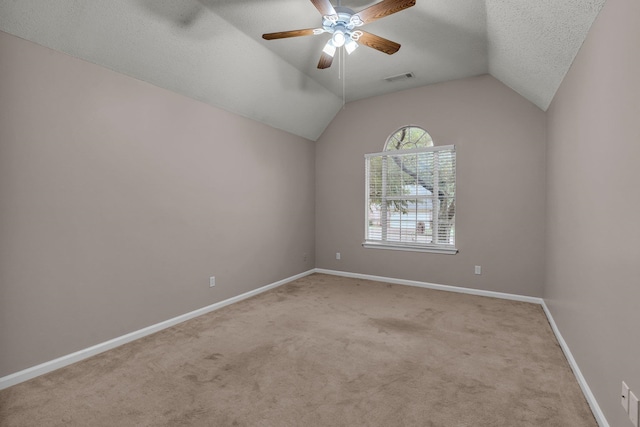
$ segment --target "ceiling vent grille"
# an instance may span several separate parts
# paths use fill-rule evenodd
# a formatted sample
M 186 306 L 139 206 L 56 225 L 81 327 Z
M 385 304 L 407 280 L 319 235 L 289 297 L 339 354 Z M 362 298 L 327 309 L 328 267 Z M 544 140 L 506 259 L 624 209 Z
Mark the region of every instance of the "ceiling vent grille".
M 385 81 L 390 82 L 394 82 L 408 79 L 414 77 L 414 74 L 411 72 L 406 72 L 408 73 L 404 73 L 384 78 Z

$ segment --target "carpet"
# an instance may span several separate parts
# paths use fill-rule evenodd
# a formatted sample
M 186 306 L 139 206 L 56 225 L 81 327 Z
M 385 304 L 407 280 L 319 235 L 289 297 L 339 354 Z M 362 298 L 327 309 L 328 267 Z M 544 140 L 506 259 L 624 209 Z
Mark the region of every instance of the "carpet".
M 320 274 L 314 274 L 10 388 L 0 391 L 0 426 L 428 426 L 433 427 L 498 426 L 543 426 L 547 427 L 598 426 L 539 305 Z

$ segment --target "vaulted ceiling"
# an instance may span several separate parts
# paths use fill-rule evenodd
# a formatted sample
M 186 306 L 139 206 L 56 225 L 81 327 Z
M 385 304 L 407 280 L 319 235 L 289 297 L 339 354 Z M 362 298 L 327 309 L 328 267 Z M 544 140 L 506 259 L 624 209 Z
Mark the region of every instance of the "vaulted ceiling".
M 546 110 L 605 0 L 418 0 L 415 6 L 366 25 L 365 30 L 402 44 L 400 51 L 390 56 L 362 45 L 342 62 L 335 58 L 332 68 L 320 70 L 316 67 L 323 47 L 328 38 L 327 34 L 267 41 L 260 38 L 263 33 L 321 27 L 321 16 L 310 0 L 0 0 L 0 30 L 242 115 L 315 141 L 346 102 L 419 86 L 489 73 L 542 109 Z M 367 0 L 343 0 L 341 5 L 357 12 L 377 2 Z M 388 83 L 385 77 L 412 72 L 413 78 Z

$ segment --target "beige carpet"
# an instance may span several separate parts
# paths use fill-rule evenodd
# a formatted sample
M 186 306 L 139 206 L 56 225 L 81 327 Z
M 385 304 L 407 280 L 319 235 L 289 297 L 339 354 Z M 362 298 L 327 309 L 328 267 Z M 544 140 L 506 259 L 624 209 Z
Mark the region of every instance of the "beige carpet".
M 268 292 L 0 392 L 0 425 L 5 426 L 339 426 L 530 426 L 561 427 L 597 425 L 539 305 L 315 274 Z

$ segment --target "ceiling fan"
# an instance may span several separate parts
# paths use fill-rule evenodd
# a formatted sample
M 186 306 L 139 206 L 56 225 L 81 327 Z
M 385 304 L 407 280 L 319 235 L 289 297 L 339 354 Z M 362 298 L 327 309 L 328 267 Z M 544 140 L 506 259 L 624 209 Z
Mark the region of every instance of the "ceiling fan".
M 398 51 L 401 45 L 392 41 L 358 29 L 363 25 L 416 5 L 416 0 L 383 0 L 357 13 L 348 8 L 339 6 L 334 7 L 329 0 L 310 0 L 322 15 L 322 28 L 317 28 L 296 30 L 263 34 L 264 39 L 269 40 L 312 35 L 318 35 L 324 33 L 331 33 L 331 37 L 323 49 L 318 65 L 318 69 L 325 69 L 331 66 L 337 48 L 344 47 L 349 55 L 358 47 L 359 43 L 390 55 Z

